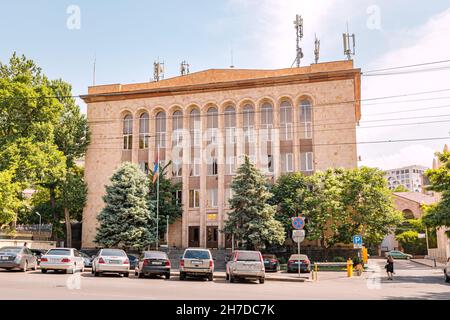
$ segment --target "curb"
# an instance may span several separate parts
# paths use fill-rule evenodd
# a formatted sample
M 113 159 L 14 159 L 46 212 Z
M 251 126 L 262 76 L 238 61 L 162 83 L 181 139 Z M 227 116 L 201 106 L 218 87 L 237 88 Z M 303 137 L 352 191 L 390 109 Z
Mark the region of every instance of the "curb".
M 433 265 L 430 265 L 426 263 L 418 261 L 414 259 L 410 259 L 409 261 L 410 261 L 417 264 L 424 266 L 426 266 L 433 269 L 439 269 L 442 267 L 438 266 L 434 267 Z
M 268 281 L 290 282 L 304 282 L 310 279 L 308 278 L 293 278 L 273 277 L 265 277 L 265 280 Z M 218 274 L 220 275 L 215 274 L 214 277 L 214 279 L 226 279 L 226 275 Z M 171 275 L 177 277 L 179 277 L 179 272 L 171 272 Z

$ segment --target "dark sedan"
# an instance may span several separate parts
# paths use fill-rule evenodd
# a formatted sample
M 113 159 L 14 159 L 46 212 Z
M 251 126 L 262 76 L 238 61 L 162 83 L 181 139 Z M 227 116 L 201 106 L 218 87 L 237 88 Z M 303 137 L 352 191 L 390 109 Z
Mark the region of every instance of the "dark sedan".
M 309 259 L 307 255 L 302 254 L 298 255 L 299 254 L 292 254 L 288 261 L 287 269 L 288 273 L 293 272 L 298 272 L 299 264 L 300 262 L 300 272 L 303 273 L 309 273 L 311 269 L 310 266 L 311 264 Z
M 93 257 L 83 252 L 79 252 L 81 257 L 83 258 L 84 262 L 84 266 L 87 268 L 92 268 L 92 265 Z
M 30 250 L 34 256 L 35 256 L 37 260 L 37 264 L 39 265 L 40 264 L 40 260 L 43 255 L 47 252 L 47 250 L 41 249 L 30 249 Z
M 276 272 L 280 270 L 280 265 L 279 261 L 275 255 L 271 254 L 264 254 L 263 257 L 264 265 L 266 273 L 267 272 Z
M 0 268 L 8 270 L 19 269 L 25 272 L 29 269 L 37 270 L 38 265 L 37 258 L 33 254 L 27 247 L 23 246 L 14 246 L 6 247 L 0 248 Z
M 168 256 L 165 252 L 157 251 L 144 251 L 140 257 L 135 270 L 135 275 L 141 278 L 145 276 L 154 275 L 164 275 L 166 279 L 170 279 L 170 275 L 171 265 Z

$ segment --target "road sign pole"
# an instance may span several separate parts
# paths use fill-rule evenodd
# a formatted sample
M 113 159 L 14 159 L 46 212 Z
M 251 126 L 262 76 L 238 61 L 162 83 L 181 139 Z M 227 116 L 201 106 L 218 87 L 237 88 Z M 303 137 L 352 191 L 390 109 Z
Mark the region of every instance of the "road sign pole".
M 298 241 L 298 274 L 300 278 L 301 274 L 300 269 L 301 264 L 300 255 L 300 241 Z

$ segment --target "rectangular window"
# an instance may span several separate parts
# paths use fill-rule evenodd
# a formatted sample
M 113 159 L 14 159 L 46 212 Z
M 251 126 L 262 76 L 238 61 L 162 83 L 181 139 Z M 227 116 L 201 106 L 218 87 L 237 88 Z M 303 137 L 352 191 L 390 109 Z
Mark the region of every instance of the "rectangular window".
M 269 173 L 273 173 L 274 172 L 273 155 L 267 155 L 267 170 Z
M 192 208 L 199 208 L 200 206 L 200 190 L 190 190 L 189 193 L 189 207 Z
M 190 166 L 190 176 L 197 177 L 195 176 L 200 176 L 200 159 L 198 158 L 194 158 L 193 161 Z
M 182 203 L 182 190 L 177 190 L 175 194 L 175 198 L 177 202 L 181 205 Z
M 182 177 L 182 165 L 181 161 L 174 161 L 172 164 L 172 175 L 175 177 Z
M 139 165 L 140 169 L 146 174 L 150 173 L 149 172 L 149 167 L 148 162 L 140 162 Z
M 282 173 L 294 172 L 293 158 L 293 154 L 291 153 L 285 153 L 281 155 L 281 169 Z
M 124 140 L 123 149 L 126 150 L 131 150 L 132 148 L 132 134 L 128 134 L 123 136 Z
M 209 189 L 208 192 L 208 202 L 207 206 L 211 208 L 216 208 L 218 205 L 218 189 Z
M 214 176 L 218 174 L 218 165 L 217 158 L 212 158 L 210 163 L 207 164 L 207 175 L 212 176 Z
M 303 152 L 305 153 L 301 153 L 300 157 L 301 167 L 301 171 L 308 172 L 313 171 L 313 153 L 311 152 Z
M 235 144 L 236 142 L 236 133 L 235 128 L 226 128 L 226 143 L 229 144 Z
M 253 127 L 246 127 L 243 129 L 244 133 L 245 143 L 253 143 L 254 141 L 254 131 Z

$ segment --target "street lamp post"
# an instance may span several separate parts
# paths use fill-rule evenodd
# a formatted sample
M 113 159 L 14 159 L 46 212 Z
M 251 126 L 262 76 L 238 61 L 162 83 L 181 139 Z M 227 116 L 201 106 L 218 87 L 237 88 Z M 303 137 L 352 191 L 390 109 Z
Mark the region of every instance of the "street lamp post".
M 39 236 L 41 236 L 41 214 L 40 213 L 36 211 L 35 213 L 39 216 L 39 228 L 38 231 L 39 229 L 38 233 L 39 231 Z

